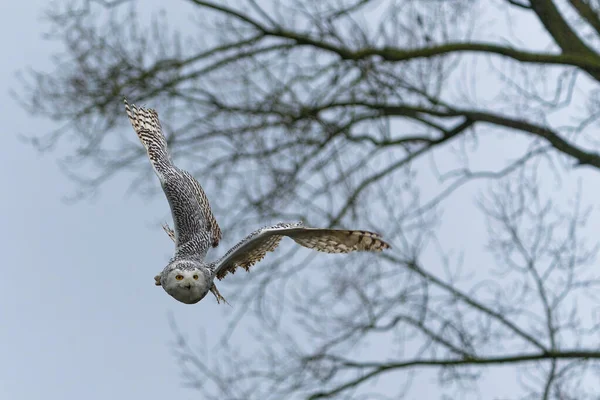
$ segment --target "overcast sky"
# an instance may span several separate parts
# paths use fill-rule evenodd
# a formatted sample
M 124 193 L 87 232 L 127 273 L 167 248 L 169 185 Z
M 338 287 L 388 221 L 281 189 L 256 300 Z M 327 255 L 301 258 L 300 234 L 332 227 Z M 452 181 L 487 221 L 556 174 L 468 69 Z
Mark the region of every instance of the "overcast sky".
M 128 177 L 121 174 L 103 186 L 100 194 L 93 199 L 71 204 L 63 202 L 64 196 L 74 192 L 76 186 L 61 173 L 56 161 L 57 153 L 40 155 L 17 136 L 48 131 L 52 128 L 49 121 L 31 118 L 10 96 L 8 90 L 20 88 L 15 82 L 15 72 L 28 66 L 51 71 L 50 57 L 57 45 L 43 40 L 42 9 L 49 3 L 44 0 L 31 0 L 11 3 L 10 12 L 0 13 L 0 48 L 2 55 L 0 66 L 0 113 L 4 126 L 0 151 L 0 216 L 2 223 L 0 242 L 2 253 L 0 288 L 0 399 L 21 400 L 45 399 L 199 399 L 199 393 L 182 387 L 182 380 L 170 347 L 173 336 L 166 317 L 171 313 L 183 331 L 192 338 L 202 329 L 201 321 L 211 322 L 204 329 L 210 346 L 215 344 L 225 322 L 226 306 L 218 306 L 211 295 L 195 306 L 186 306 L 176 302 L 153 284 L 153 276 L 161 270 L 170 257 L 174 246 L 158 225 L 169 216 L 167 203 L 162 196 L 146 199 L 136 195 L 127 197 Z M 480 223 L 464 219 L 459 208 L 473 205 L 470 192 L 452 198 L 449 203 L 453 213 L 446 213 L 448 236 L 458 244 L 481 235 L 484 229 Z M 511 392 L 503 382 L 491 381 L 486 386 L 496 398 Z M 426 389 L 432 381 L 426 380 L 413 398 L 438 398 Z M 491 152 L 508 143 L 487 143 Z M 224 283 L 220 290 L 227 299 L 227 287 Z M 464 230 L 459 236 L 453 233 L 456 226 Z M 130 129 L 123 133 L 134 135 Z
M 66 204 L 62 199 L 76 188 L 60 171 L 56 161 L 56 153 L 41 156 L 16 136 L 48 130 L 52 127 L 47 120 L 31 119 L 9 96 L 9 88 L 17 89 L 14 72 L 27 66 L 50 70 L 51 43 L 42 40 L 41 9 L 49 3 L 43 0 L 11 3 L 10 12 L 0 13 L 0 48 L 2 55 L 0 66 L 0 112 L 4 127 L 2 133 L 0 180 L 2 187 L 0 198 L 0 246 L 2 253 L 0 288 L 0 399 L 22 400 L 43 399 L 187 399 L 198 398 L 198 393 L 181 387 L 181 377 L 169 346 L 172 336 L 166 315 L 171 312 L 183 329 L 193 337 L 200 329 L 199 321 L 212 321 L 217 329 L 220 321 L 216 302 L 211 297 L 194 307 L 179 304 L 153 284 L 153 276 L 163 268 L 174 246 L 158 225 L 169 213 L 163 198 L 147 200 L 138 196 L 126 196 L 126 177 L 121 176 L 107 184 L 93 201 Z

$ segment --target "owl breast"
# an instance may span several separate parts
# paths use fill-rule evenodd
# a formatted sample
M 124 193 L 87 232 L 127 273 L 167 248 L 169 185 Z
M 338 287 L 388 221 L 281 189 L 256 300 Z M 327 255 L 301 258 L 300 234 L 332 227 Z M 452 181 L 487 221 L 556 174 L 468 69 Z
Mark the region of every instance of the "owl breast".
M 199 286 L 191 286 L 190 288 L 186 287 L 180 287 L 165 289 L 167 293 L 177 300 L 185 304 L 194 304 L 200 301 L 205 297 L 209 290 L 203 288 Z

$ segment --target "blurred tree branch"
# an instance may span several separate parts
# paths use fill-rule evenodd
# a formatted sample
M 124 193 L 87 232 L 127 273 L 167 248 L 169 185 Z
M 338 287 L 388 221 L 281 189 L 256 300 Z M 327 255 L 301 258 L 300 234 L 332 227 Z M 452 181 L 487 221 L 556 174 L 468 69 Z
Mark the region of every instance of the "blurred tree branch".
M 62 148 L 64 171 L 77 182 L 77 198 L 85 197 L 125 170 L 139 173 L 131 188 L 145 193 L 158 190 L 142 150 L 128 130 L 121 97 L 158 109 L 176 162 L 198 176 L 226 233 L 226 243 L 269 219 L 303 219 L 318 226 L 360 226 L 382 232 L 395 248 L 378 258 L 321 259 L 294 249 L 274 256 L 247 276 L 227 281 L 236 307 L 219 349 L 205 354 L 194 349 L 175 325 L 176 350 L 186 381 L 207 399 L 394 398 L 407 394 L 416 375 L 437 372 L 441 396 L 453 391 L 462 399 L 484 373 L 502 374 L 502 366 L 513 366 L 521 398 L 595 398 L 600 370 L 597 313 L 600 277 L 594 265 L 598 246 L 587 226 L 592 214 L 581 184 L 572 196 L 568 189 L 581 178 L 579 166 L 600 169 L 599 141 L 594 131 L 600 114 L 599 2 L 583 0 L 476 1 L 373 0 L 247 0 L 238 2 L 190 0 L 174 3 L 194 20 L 174 24 L 167 13 L 139 14 L 134 1 L 86 1 L 64 2 L 48 12 L 49 38 L 63 43 L 65 51 L 55 56 L 55 71 L 24 71 L 16 97 L 29 112 L 60 122 L 58 130 L 33 134 L 29 139 L 42 152 Z M 453 203 L 456 196 L 470 193 L 477 181 L 478 208 Z M 252 348 L 235 346 L 235 335 L 252 327 Z M 487 226 L 487 235 L 471 233 L 479 221 Z M 531 28 L 521 37 L 510 30 L 523 25 Z M 506 15 L 508 25 L 500 27 L 500 15 Z

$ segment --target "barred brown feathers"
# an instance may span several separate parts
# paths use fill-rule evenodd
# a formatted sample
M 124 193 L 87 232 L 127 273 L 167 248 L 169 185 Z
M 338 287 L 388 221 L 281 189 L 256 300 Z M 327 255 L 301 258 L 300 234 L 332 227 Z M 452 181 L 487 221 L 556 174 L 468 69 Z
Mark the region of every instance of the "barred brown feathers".
M 369 231 L 349 230 L 319 229 L 308 228 L 304 230 L 295 232 L 289 235 L 293 240 L 302 246 L 326 253 L 346 253 L 354 251 L 373 251 L 378 252 L 391 247 L 385 242 L 384 242 L 378 234 Z
M 168 150 L 167 143 L 161 127 L 157 112 L 153 109 L 139 108 L 134 105 L 130 106 L 126 100 L 124 100 L 126 112 L 135 132 L 147 151 L 148 156 L 154 168 L 160 176 L 162 172 L 163 168 L 170 164 L 170 160 Z
M 227 252 L 224 257 L 215 264 L 215 272 L 218 279 L 222 279 L 229 273 L 234 273 L 236 268 L 240 267 L 246 270 L 264 258 L 268 252 L 274 251 L 284 236 L 289 237 L 302 246 L 322 252 L 333 253 L 346 253 L 354 251 L 371 251 L 378 252 L 391 247 L 388 243 L 384 242 L 378 234 L 367 231 L 309 228 L 299 223 L 282 223 L 269 227 L 262 228 L 252 233 Z

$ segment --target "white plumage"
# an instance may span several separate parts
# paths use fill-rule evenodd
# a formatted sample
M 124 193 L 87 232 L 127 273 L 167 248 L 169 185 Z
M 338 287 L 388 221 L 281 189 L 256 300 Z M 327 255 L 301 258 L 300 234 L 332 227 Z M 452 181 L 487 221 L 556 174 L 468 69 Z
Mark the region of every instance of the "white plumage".
M 188 304 L 198 303 L 210 291 L 214 294 L 218 302 L 225 300 L 214 285 L 214 278 L 222 279 L 229 273 L 234 273 L 238 266 L 247 270 L 253 265 L 264 258 L 267 252 L 274 251 L 283 237 L 287 236 L 302 246 L 326 253 L 346 253 L 354 251 L 379 251 L 391 247 L 377 234 L 370 231 L 309 228 L 300 223 L 281 223 L 273 226 L 262 228 L 250 234 L 227 252 L 224 256 L 215 262 L 208 263 L 204 260 L 209 247 L 217 247 L 221 238 L 221 231 L 212 212 L 206 195 L 198 182 L 186 171 L 181 170 L 172 163 L 156 110 L 130 106 L 125 100 L 125 108 L 130 121 L 138 137 L 146 149 L 150 161 L 159 179 L 170 206 L 174 222 L 174 231 L 165 225 L 164 229 L 175 242 L 175 254 L 163 271 L 155 277 L 156 285 L 161 285 L 166 292 L 179 301 Z

